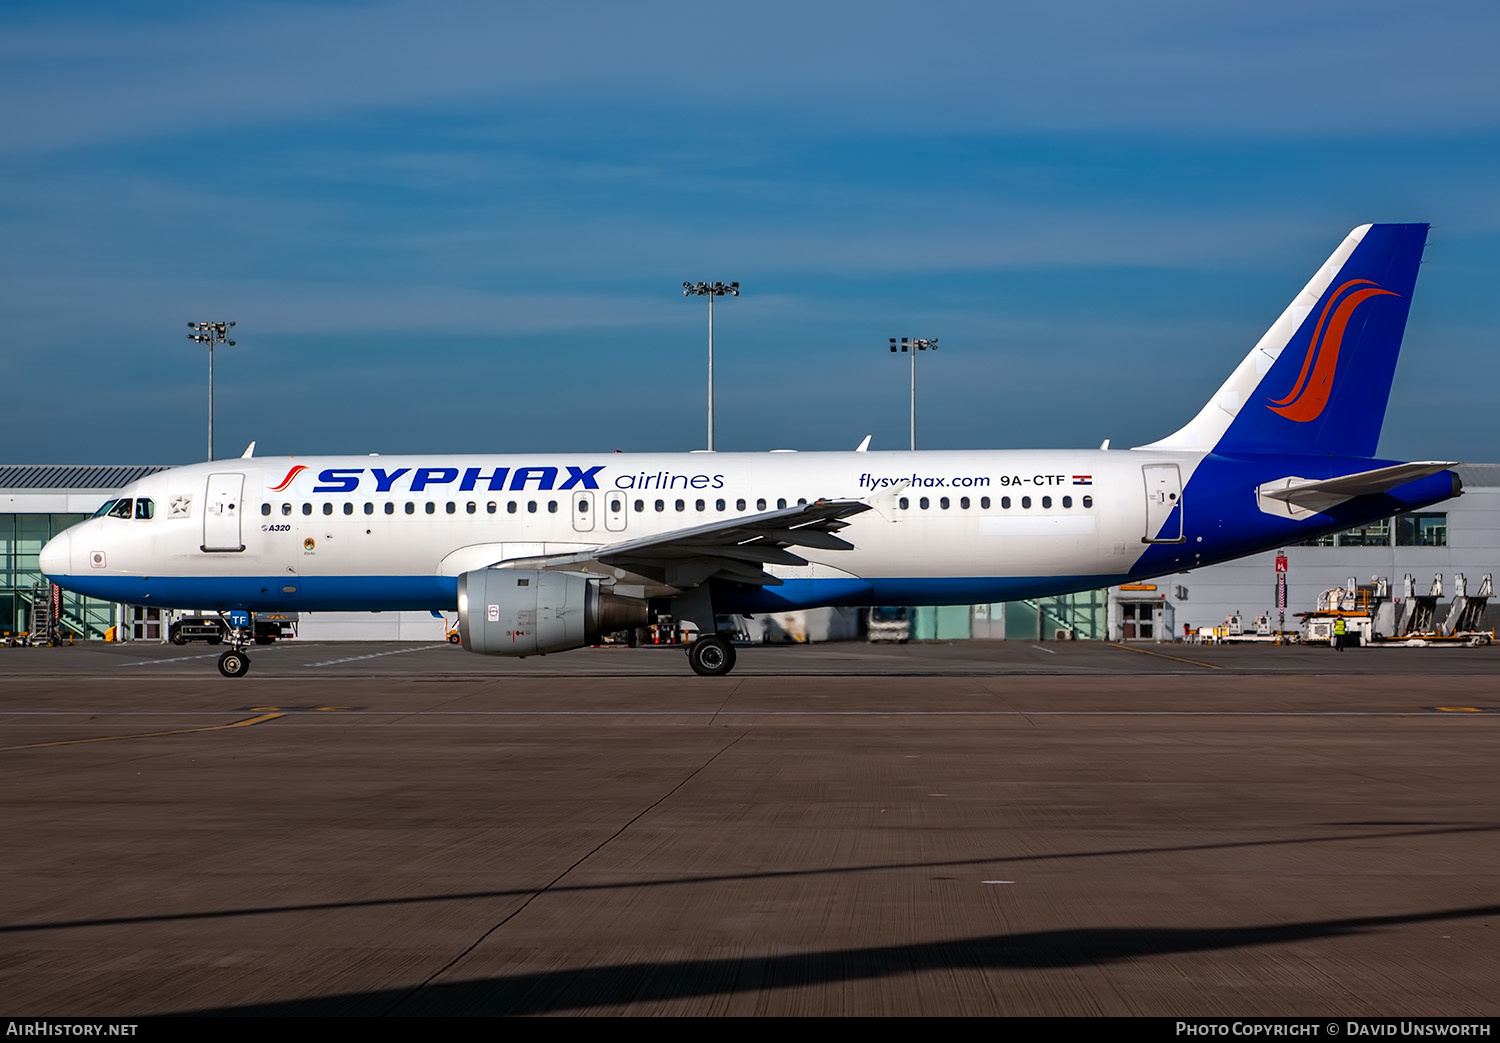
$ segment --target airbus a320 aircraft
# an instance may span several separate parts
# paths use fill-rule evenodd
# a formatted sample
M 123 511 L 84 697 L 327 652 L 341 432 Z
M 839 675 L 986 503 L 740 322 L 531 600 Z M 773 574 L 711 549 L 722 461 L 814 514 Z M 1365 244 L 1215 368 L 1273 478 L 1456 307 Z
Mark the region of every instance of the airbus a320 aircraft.
M 654 605 L 696 625 L 702 636 L 688 647 L 689 664 L 699 675 L 727 675 L 735 665 L 735 648 L 716 631 L 715 614 L 769 612 L 820 606 L 971 604 L 1033 598 L 1146 579 L 1261 551 L 1440 502 L 1462 491 L 1450 463 L 1373 460 L 1428 226 L 1362 225 L 1345 239 L 1197 415 L 1178 431 L 1149 445 L 1123 450 L 244 458 L 175 468 L 142 478 L 44 547 L 40 567 L 60 586 L 98 598 L 136 605 L 219 609 L 232 624 L 233 646 L 218 662 L 226 677 L 246 674 L 250 611 L 457 610 L 463 648 L 483 655 L 526 656 L 580 648 L 607 632 L 645 624 Z

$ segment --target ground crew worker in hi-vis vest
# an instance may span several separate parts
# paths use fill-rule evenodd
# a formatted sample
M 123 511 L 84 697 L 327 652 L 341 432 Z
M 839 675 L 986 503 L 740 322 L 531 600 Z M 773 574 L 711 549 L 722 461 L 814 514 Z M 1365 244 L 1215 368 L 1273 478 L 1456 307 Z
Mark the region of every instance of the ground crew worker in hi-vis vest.
M 1346 621 L 1342 618 L 1337 618 L 1334 622 L 1333 629 L 1335 649 L 1341 652 L 1344 647 L 1345 637 L 1347 629 Z

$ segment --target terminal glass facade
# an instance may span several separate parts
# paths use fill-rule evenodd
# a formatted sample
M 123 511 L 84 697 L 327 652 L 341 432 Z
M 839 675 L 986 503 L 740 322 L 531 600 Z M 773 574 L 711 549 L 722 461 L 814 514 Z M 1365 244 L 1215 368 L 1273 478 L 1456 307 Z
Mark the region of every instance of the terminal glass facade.
M 1328 534 L 1306 542 L 1302 546 L 1331 547 L 1387 547 L 1392 545 L 1392 536 L 1397 547 L 1447 547 L 1447 512 L 1421 512 L 1401 515 L 1391 519 L 1384 519 L 1332 534 Z
M 0 514 L 0 636 L 12 637 L 31 630 L 33 596 L 49 597 L 49 583 L 39 570 L 38 558 L 42 547 L 53 536 L 88 516 L 82 514 Z M 80 639 L 100 639 L 112 622 L 113 605 L 64 590 L 61 624 L 64 634 Z
M 1093 590 L 1041 598 L 988 605 L 921 607 L 912 609 L 912 640 L 937 640 L 1000 639 L 1029 641 L 1065 639 L 1103 640 L 1108 634 L 1108 590 Z

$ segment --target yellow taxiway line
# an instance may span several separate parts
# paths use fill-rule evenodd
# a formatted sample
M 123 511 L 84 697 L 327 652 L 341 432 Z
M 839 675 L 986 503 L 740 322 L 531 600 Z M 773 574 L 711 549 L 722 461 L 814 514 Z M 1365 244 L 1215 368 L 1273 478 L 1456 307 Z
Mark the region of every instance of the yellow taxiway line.
M 1212 669 L 1222 669 L 1222 666 L 1170 655 L 1141 648 L 1111 642 L 1110 646 L 1116 648 L 1160 657 Z
M 72 740 L 65 740 L 4 747 L 0 747 L 0 752 L 27 749 L 86 743 L 178 735 L 253 726 L 267 722 L 286 715 L 280 712 L 268 713 L 223 725 L 211 726 L 144 733 L 103 736 Z

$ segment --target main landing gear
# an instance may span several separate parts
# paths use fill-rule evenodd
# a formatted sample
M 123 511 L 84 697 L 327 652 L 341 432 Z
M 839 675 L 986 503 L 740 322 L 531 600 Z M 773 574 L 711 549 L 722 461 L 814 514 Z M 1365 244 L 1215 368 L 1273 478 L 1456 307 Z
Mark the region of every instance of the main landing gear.
M 223 620 L 233 650 L 224 652 L 218 659 L 218 670 L 224 677 L 235 678 L 244 676 L 249 670 L 250 660 L 245 650 L 254 638 L 253 629 L 249 622 L 248 613 L 243 614 L 245 625 L 235 625 L 234 614 Z
M 687 654 L 691 668 L 699 676 L 725 676 L 732 671 L 736 663 L 736 650 L 728 639 L 718 634 L 703 635 L 687 646 Z

